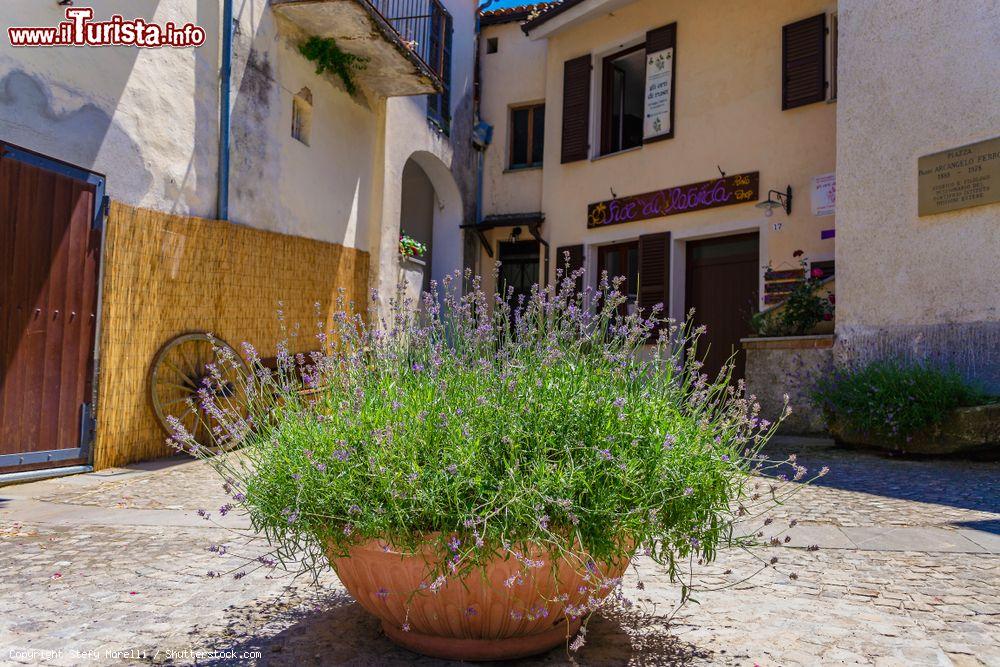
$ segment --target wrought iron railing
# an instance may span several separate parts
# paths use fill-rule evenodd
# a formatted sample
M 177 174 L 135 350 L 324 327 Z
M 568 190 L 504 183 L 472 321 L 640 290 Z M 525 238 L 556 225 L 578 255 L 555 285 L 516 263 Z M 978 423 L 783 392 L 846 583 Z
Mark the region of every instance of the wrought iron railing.
M 443 81 L 448 75 L 449 48 L 450 44 L 448 33 L 450 25 L 450 16 L 442 4 L 437 0 L 366 0 L 398 34 L 401 40 Z

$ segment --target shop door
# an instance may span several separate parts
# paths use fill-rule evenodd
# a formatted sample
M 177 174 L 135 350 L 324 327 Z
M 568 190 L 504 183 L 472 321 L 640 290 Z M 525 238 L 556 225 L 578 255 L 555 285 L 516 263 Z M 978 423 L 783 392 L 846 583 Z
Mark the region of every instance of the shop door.
M 103 178 L 0 142 L 0 473 L 87 463 L 89 439 L 93 432 L 91 413 L 98 300 L 98 275 L 102 218 L 94 208 L 103 200 Z
M 686 259 L 686 310 L 695 309 L 694 324 L 706 326 L 707 331 L 698 344 L 698 354 L 704 361 L 704 371 L 714 378 L 731 356 L 736 353 L 733 380 L 743 378 L 745 373 L 745 358 L 738 341 L 750 333 L 749 318 L 757 308 L 759 295 L 759 241 L 757 233 L 687 242 Z

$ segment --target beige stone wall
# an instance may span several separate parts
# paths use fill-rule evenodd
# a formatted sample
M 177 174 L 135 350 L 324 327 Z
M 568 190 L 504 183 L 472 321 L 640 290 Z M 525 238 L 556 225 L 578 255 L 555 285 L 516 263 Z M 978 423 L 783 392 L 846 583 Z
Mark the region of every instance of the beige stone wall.
M 751 339 L 743 341 L 746 360 L 747 393 L 754 396 L 761 406 L 761 417 L 776 423 L 785 411 L 785 396 L 789 397 L 787 404 L 791 411 L 781 423 L 780 432 L 788 434 L 810 434 L 821 433 L 826 430 L 825 420 L 821 411 L 815 407 L 811 397 L 816 382 L 821 376 L 829 373 L 833 363 L 833 339 L 830 334 L 782 339 Z
M 368 277 L 368 253 L 342 246 L 259 230 L 226 222 L 170 215 L 114 203 L 108 223 L 104 261 L 97 410 L 97 438 L 93 455 L 96 469 L 172 454 L 151 407 L 148 380 L 150 365 L 160 347 L 183 332 L 210 332 L 238 350 L 243 341 L 251 342 L 263 357 L 273 356 L 282 336 L 277 315 L 280 303 L 288 327 L 301 326 L 300 333 L 288 341 L 292 352 L 318 349 L 316 338 L 317 303 L 321 319 L 328 321 L 335 308 L 339 288 L 345 289 L 347 298 L 365 307 Z
M 917 216 L 917 160 L 921 156 L 1000 135 L 1000 50 L 997 45 L 1000 4 L 954 0 L 919 4 L 902 0 L 840 0 L 841 62 L 838 125 L 838 226 L 837 237 L 838 299 L 837 338 L 847 357 L 862 359 L 883 356 L 927 358 L 955 366 L 1000 390 L 1000 293 L 995 268 L 1000 252 L 1000 203 L 924 217 Z

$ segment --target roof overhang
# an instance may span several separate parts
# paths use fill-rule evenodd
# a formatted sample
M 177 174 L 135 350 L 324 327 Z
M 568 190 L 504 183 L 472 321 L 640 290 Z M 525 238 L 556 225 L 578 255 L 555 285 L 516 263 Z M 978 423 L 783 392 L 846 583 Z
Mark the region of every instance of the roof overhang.
M 548 243 L 540 236 L 539 227 L 544 223 L 545 215 L 541 212 L 532 212 L 530 213 L 502 214 L 487 216 L 479 223 L 464 224 L 459 226 L 463 229 L 468 229 L 475 232 L 482 246 L 490 258 L 494 257 L 493 250 L 484 233 L 489 230 L 501 228 L 525 226 L 535 240 L 547 247 Z
M 634 0 L 564 0 L 562 3 L 546 11 L 539 16 L 523 24 L 522 28 L 530 40 L 545 39 L 565 29 L 579 25 L 596 17 L 607 14 L 619 8 L 634 2 Z

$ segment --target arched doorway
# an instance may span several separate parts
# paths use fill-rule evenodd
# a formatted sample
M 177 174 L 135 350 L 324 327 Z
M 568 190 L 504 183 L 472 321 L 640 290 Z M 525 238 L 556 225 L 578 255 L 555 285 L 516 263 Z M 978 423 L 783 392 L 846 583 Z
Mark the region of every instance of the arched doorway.
M 425 270 L 422 289 L 427 290 L 432 279 L 440 285 L 443 278 L 463 268 L 463 208 L 459 190 L 448 168 L 437 156 L 425 151 L 419 151 L 410 156 L 404 166 L 401 181 L 400 233 L 405 233 L 427 246 L 428 251 L 424 258 Z

